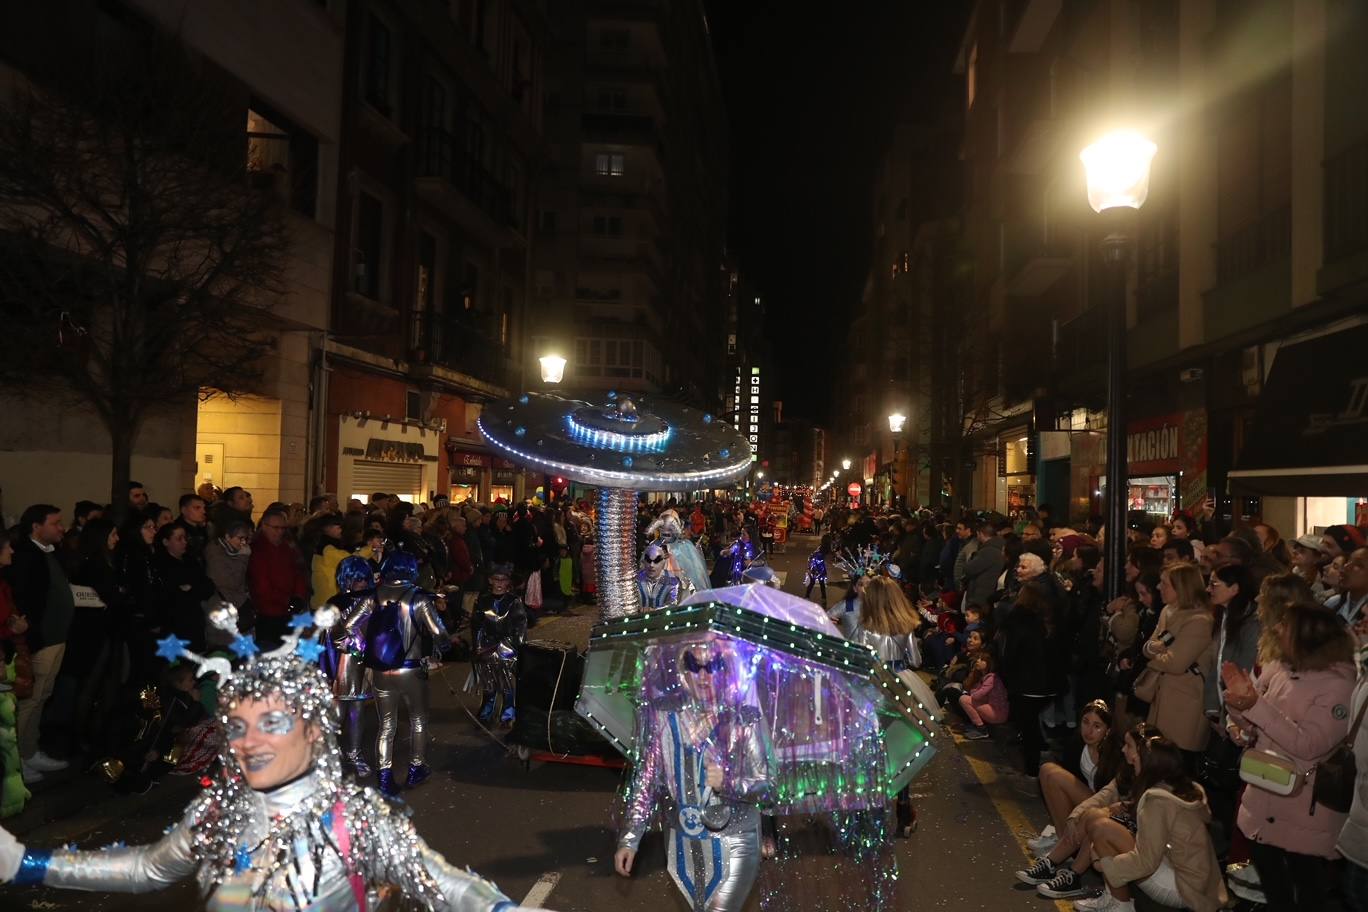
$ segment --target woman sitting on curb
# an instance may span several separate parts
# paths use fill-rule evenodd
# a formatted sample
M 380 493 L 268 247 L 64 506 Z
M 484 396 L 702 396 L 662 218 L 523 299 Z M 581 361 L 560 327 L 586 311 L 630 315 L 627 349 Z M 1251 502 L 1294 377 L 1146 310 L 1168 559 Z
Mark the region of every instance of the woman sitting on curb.
M 1120 738 L 1113 735 L 1113 718 L 1110 708 L 1104 700 L 1094 700 L 1083 707 L 1076 736 L 1060 756 L 1060 762 L 1042 764 L 1039 782 L 1052 823 L 1026 844 L 1038 856 L 1048 853 L 1058 842 L 1058 833 L 1063 831 L 1072 810 L 1114 779 L 1121 764 Z
M 1036 886 L 1040 895 L 1053 899 L 1064 899 L 1084 896 L 1087 892 L 1081 878 L 1093 864 L 1094 859 L 1084 823 L 1088 816 L 1097 812 L 1135 831 L 1134 809 L 1129 804 L 1139 755 L 1148 741 L 1160 733 L 1146 722 L 1138 722 L 1124 734 L 1122 746 L 1123 760 L 1117 765 L 1115 776 L 1096 792 L 1075 806 L 1057 832 L 1057 842 L 1047 855 L 1036 859 L 1028 868 L 1015 872 L 1019 881 Z M 1064 864 L 1073 857 L 1072 865 Z

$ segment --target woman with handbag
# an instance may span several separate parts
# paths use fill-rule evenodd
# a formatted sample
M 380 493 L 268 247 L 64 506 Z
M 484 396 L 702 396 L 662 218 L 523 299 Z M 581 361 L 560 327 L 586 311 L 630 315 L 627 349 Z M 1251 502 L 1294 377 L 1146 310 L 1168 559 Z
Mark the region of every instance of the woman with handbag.
M 1195 565 L 1180 562 L 1165 569 L 1160 577 L 1160 595 L 1164 604 L 1155 632 L 1144 644 L 1143 651 L 1148 661 L 1145 671 L 1137 678 L 1133 690 L 1136 696 L 1150 703 L 1147 721 L 1185 752 L 1192 772 L 1196 771 L 1200 752 L 1205 749 L 1211 729 L 1204 713 L 1204 680 L 1213 670 L 1214 647 L 1212 633 L 1214 622 L 1206 589 L 1200 571 Z
M 1271 601 L 1259 609 L 1264 631 L 1259 652 L 1262 668 L 1256 680 L 1231 662 L 1221 667 L 1225 704 L 1235 729 L 1231 734 L 1247 747 L 1241 762 L 1241 777 L 1247 784 L 1236 819 L 1239 829 L 1251 842 L 1252 860 L 1271 910 L 1333 910 L 1330 888 L 1333 873 L 1331 862 L 1338 857 L 1335 845 L 1347 816 L 1318 801 L 1317 766 L 1344 740 L 1349 729 L 1351 695 L 1355 684 L 1354 641 L 1332 613 L 1311 601 L 1281 608 Z
M 1339 835 L 1336 847 L 1345 860 L 1342 891 L 1346 907 L 1351 912 L 1368 912 L 1368 728 L 1362 724 L 1365 711 L 1368 707 L 1368 675 L 1360 677 L 1352 697 L 1352 710 L 1354 721 L 1345 743 L 1352 745 L 1352 755 L 1355 759 L 1353 795 L 1348 817 Z

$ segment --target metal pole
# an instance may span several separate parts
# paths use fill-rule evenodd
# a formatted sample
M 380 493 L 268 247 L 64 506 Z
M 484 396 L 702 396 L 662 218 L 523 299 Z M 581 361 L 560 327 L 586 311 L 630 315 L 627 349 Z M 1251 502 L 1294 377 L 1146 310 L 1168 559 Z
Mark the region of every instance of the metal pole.
M 640 609 L 640 601 L 636 585 L 637 562 L 636 547 L 636 525 L 637 491 L 629 489 L 599 488 L 598 495 L 597 536 L 595 557 L 598 580 L 598 595 L 601 620 L 606 621 L 638 613 Z
M 1135 211 L 1128 208 L 1112 208 L 1101 213 L 1106 229 L 1102 244 L 1105 280 L 1105 296 L 1103 304 L 1107 309 L 1107 343 L 1108 361 L 1106 467 L 1107 487 L 1105 509 L 1105 597 L 1108 602 L 1120 594 L 1124 578 L 1124 566 L 1126 562 L 1128 481 L 1125 404 L 1127 275 L 1133 238 L 1130 225 Z

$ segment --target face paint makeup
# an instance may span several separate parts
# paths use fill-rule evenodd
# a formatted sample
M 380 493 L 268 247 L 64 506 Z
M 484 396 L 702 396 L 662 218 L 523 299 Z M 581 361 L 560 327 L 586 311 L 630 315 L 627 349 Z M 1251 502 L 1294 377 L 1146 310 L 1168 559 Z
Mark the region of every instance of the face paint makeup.
M 260 732 L 267 735 L 287 735 L 295 728 L 295 717 L 289 713 L 277 710 L 266 713 L 258 720 L 257 727 Z

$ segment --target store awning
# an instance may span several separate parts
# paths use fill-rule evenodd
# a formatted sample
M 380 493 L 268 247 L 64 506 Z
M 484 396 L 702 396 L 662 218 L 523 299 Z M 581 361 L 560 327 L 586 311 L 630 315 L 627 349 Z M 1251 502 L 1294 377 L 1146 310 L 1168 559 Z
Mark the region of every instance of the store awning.
M 1368 323 L 1278 349 L 1258 404 L 1253 429 L 1230 476 L 1232 493 L 1272 496 L 1360 496 L 1368 494 Z

